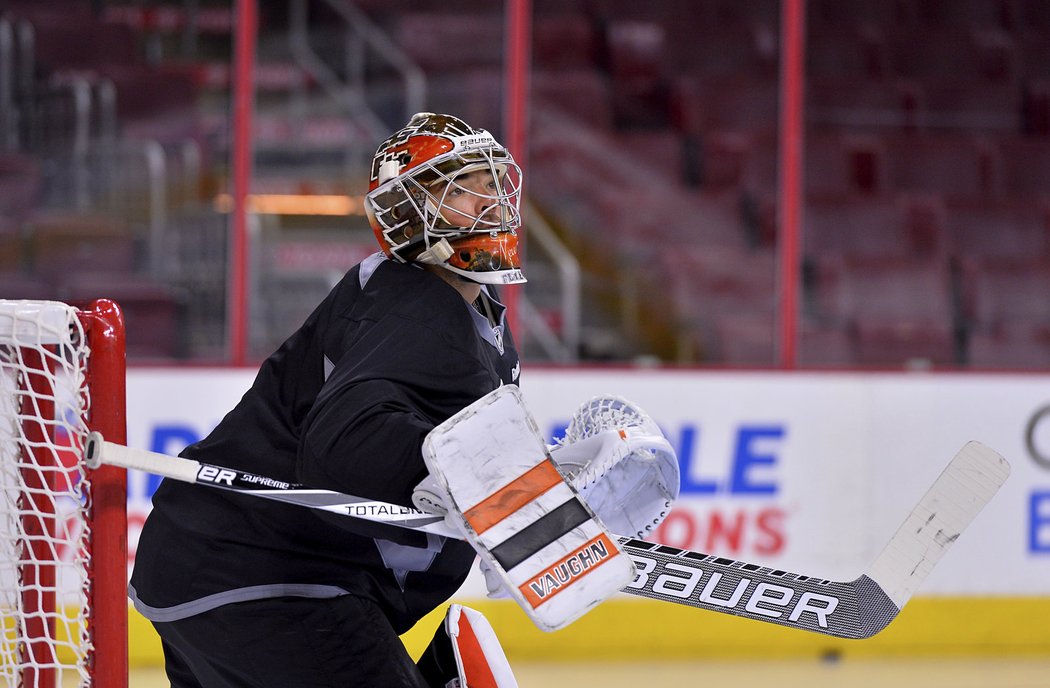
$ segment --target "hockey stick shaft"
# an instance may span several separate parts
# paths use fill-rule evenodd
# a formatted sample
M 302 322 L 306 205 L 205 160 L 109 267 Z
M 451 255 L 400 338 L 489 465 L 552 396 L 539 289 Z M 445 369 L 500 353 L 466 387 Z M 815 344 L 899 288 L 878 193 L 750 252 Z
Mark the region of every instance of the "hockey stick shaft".
M 1004 458 L 979 443 L 970 442 L 958 453 L 912 511 L 867 573 L 850 582 L 832 581 L 722 557 L 624 537 L 618 539 L 635 564 L 639 576 L 622 591 L 634 595 L 854 640 L 873 636 L 893 620 L 936 563 L 1001 486 L 1010 472 Z M 241 471 L 110 443 L 93 432 L 84 450 L 89 468 L 104 464 L 137 469 L 175 479 L 459 539 L 461 535 L 440 516 L 405 507 L 275 480 Z
M 357 497 L 329 490 L 315 489 L 247 472 L 154 452 L 126 447 L 122 445 L 104 441 L 99 433 L 91 433 L 85 446 L 85 462 L 90 469 L 103 464 L 138 470 L 181 481 L 235 492 L 384 524 L 407 528 L 454 538 L 462 538 L 441 516 L 394 504 Z

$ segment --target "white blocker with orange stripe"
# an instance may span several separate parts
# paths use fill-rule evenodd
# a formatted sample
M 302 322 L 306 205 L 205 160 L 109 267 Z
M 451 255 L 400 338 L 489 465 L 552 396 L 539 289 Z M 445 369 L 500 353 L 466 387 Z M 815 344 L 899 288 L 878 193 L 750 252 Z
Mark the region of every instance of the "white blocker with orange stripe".
M 424 459 L 449 515 L 445 518 L 456 526 L 503 582 L 506 589 L 538 627 L 548 632 L 564 627 L 633 581 L 636 569 L 617 542 L 552 462 L 547 447 L 516 386 L 506 385 L 495 390 L 434 429 L 423 443 Z

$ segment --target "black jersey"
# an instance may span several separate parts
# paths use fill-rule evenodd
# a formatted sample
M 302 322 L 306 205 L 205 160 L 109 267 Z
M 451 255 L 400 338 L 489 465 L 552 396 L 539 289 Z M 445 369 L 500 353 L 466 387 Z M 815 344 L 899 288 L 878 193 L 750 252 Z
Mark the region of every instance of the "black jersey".
M 184 457 L 317 487 L 410 506 L 412 488 L 427 474 L 421 455 L 422 440 L 433 427 L 502 384 L 516 382 L 520 363 L 500 305 L 484 290 L 480 299 L 487 308 L 475 309 L 438 276 L 412 266 L 395 263 L 377 254 L 350 270 L 295 334 L 264 362 L 250 390 L 207 438 L 183 450 Z M 324 597 L 351 593 L 377 601 L 399 633 L 453 594 L 464 581 L 476 553 L 462 542 L 234 493 L 165 480 L 153 497 L 153 508 L 140 537 L 130 593 L 139 611 L 154 621 L 176 620 L 231 602 L 285 595 Z M 494 313 L 495 325 L 478 310 Z

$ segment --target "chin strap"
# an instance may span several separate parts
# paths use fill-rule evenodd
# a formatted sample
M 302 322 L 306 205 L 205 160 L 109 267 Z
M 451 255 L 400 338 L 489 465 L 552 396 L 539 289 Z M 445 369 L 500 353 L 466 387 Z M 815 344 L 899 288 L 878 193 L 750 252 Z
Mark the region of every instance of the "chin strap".
M 415 259 L 416 262 L 425 264 L 442 265 L 453 255 L 454 251 L 448 241 L 444 237 L 429 248 L 421 252 Z

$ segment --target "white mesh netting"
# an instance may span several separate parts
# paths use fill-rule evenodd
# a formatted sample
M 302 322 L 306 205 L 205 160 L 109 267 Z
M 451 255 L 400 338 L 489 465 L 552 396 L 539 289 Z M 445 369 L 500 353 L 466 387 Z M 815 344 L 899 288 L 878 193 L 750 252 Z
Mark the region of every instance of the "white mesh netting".
M 552 452 L 552 458 L 578 489 L 582 497 L 608 528 L 621 535 L 646 538 L 666 517 L 679 493 L 680 479 L 677 457 L 656 422 L 636 404 L 617 396 L 599 396 L 586 401 L 577 409 L 566 430 L 564 437 L 558 440 L 559 450 Z
M 651 434 L 661 434 L 660 429 L 648 414 L 635 404 L 621 397 L 615 396 L 599 396 L 584 402 L 576 411 L 566 431 L 565 437 L 558 441 L 562 444 L 570 444 L 596 435 L 602 431 L 615 428 L 638 427 Z
M 78 457 L 87 433 L 85 417 L 89 402 L 86 382 L 87 344 L 76 310 L 61 303 L 0 301 L 0 606 L 3 624 L 0 642 L 0 684 L 11 686 L 89 685 L 90 650 L 86 622 L 89 581 L 87 571 L 89 529 L 87 519 L 89 486 Z

